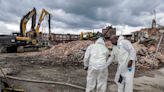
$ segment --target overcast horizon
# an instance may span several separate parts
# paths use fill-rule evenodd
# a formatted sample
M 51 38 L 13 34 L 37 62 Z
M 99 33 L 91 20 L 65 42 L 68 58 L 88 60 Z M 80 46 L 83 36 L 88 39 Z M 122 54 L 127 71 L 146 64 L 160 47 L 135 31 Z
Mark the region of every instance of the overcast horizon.
M 113 25 L 119 31 L 123 31 L 123 33 L 128 33 L 132 31 L 137 30 L 144 27 L 151 27 L 151 23 L 153 18 L 154 18 L 154 9 L 156 12 L 156 16 L 157 24 L 164 25 L 164 0 L 34 0 L 0 0 L 0 34 L 9 34 L 13 32 L 19 32 L 19 26 L 21 18 L 29 11 L 33 9 L 33 7 L 35 7 L 37 11 L 37 21 L 38 23 L 39 16 L 43 8 L 50 12 L 52 16 L 51 22 L 52 32 L 55 33 L 79 33 L 82 31 L 86 32 L 87 31 L 102 31 L 100 30 L 108 25 Z M 47 26 L 46 17 L 42 24 L 42 26 L 40 30 L 47 30 Z M 27 32 L 30 28 L 30 22 L 29 21 L 27 28 Z

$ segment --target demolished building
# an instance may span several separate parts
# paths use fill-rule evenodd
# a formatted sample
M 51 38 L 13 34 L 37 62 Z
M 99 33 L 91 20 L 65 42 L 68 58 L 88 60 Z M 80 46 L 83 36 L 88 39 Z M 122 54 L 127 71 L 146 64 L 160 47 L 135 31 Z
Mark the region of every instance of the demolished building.
M 105 38 L 110 38 L 111 35 L 116 35 L 116 28 L 115 28 L 111 26 L 107 26 L 107 27 L 102 29 L 102 34 L 103 34 Z

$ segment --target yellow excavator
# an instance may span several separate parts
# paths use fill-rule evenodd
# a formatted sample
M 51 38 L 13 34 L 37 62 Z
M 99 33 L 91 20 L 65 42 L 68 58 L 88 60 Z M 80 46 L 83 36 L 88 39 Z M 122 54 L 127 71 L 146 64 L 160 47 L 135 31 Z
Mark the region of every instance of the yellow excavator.
M 93 32 L 81 32 L 80 35 L 80 39 L 83 40 L 88 40 L 92 38 L 93 38 L 94 34 Z
M 81 32 L 80 35 L 80 40 L 93 40 L 100 36 L 101 36 L 103 35 L 99 32 Z
M 36 22 L 36 9 L 34 8 L 30 11 L 24 16 L 23 17 L 21 20 L 20 25 L 20 32 L 17 36 L 16 34 L 16 43 L 17 41 L 16 46 L 16 51 L 18 52 L 22 52 L 26 51 L 25 48 L 26 47 L 31 48 L 35 47 L 36 43 L 36 40 L 34 39 L 31 38 L 33 37 L 27 36 L 26 27 L 27 24 L 30 19 L 32 18 L 31 26 L 31 30 L 29 32 L 33 31 L 33 33 L 34 33 Z M 36 47 L 35 49 L 37 49 Z
M 31 38 L 32 42 L 32 44 L 37 45 L 43 46 L 44 45 L 45 47 L 45 43 L 44 42 L 46 41 L 42 41 L 44 40 L 40 38 L 42 38 L 42 34 L 44 34 L 40 31 L 40 27 L 42 22 L 47 15 L 48 18 L 48 22 L 49 34 L 48 34 L 50 39 L 51 35 L 50 36 L 51 33 L 51 24 L 49 23 L 51 23 L 50 19 L 51 21 L 51 16 L 49 12 L 44 9 L 42 9 L 42 11 L 38 21 L 37 25 L 35 29 L 31 28 L 31 31 L 27 32 L 26 35 Z
M 48 15 L 49 19 L 48 18 L 49 30 L 49 35 L 51 31 L 50 28 L 50 13 L 49 13 L 44 9 L 43 9 L 39 19 L 37 27 L 35 29 L 36 21 L 36 9 L 34 8 L 26 14 L 21 20 L 20 25 L 20 32 L 18 33 L 13 33 L 13 35 L 5 36 L 0 36 L 0 45 L 3 46 L 3 51 L 1 52 L 18 52 L 33 51 L 38 50 L 39 47 L 43 47 L 39 45 L 41 44 L 38 44 L 40 40 L 39 38 L 40 38 L 39 36 L 40 32 L 39 30 L 41 22 L 43 21 L 44 17 Z M 28 22 L 31 18 L 32 20 L 31 27 L 30 31 L 27 32 L 26 30 L 26 26 Z

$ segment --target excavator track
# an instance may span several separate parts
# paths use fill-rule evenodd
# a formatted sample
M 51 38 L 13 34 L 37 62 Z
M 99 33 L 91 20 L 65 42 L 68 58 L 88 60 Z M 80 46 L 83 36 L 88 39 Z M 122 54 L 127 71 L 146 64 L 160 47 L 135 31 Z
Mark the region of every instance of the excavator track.
M 17 48 L 17 52 L 20 53 L 26 52 L 37 51 L 39 50 L 39 47 L 37 46 L 20 46 Z

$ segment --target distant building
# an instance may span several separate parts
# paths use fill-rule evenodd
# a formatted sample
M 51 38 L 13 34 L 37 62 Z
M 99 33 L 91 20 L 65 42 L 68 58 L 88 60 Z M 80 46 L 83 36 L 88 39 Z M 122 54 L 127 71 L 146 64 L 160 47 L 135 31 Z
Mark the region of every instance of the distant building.
M 152 27 L 150 28 L 144 28 L 139 30 L 135 32 L 132 32 L 132 40 L 136 41 L 140 40 L 141 41 L 149 38 L 153 39 L 157 41 L 158 40 L 160 36 L 160 32 L 158 31 L 162 28 L 157 27 L 156 21 L 154 18 L 152 21 Z
M 116 35 L 116 28 L 114 28 L 111 26 L 107 26 L 106 28 L 102 29 L 102 34 L 103 34 L 105 38 L 110 38 L 111 35 Z
M 58 34 L 52 33 L 51 36 L 51 40 L 54 42 L 59 43 L 64 42 L 75 41 L 80 39 L 80 35 L 70 34 Z
M 131 41 L 132 41 L 132 34 L 127 34 L 122 36 L 126 37 L 125 38 Z
M 138 40 L 142 41 L 149 38 L 156 40 L 158 40 L 160 36 L 159 37 L 160 33 L 159 30 L 161 29 L 158 28 L 146 28 L 142 29 L 138 31 L 132 33 L 132 40 L 136 41 L 140 41 Z

